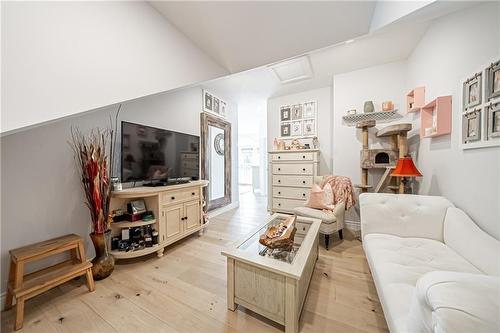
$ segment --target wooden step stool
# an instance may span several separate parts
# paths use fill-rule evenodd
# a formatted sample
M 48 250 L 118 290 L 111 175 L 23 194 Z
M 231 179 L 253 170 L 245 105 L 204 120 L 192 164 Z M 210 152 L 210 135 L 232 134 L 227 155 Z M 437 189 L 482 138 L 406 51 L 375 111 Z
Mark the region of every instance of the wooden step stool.
M 95 286 L 92 274 L 92 263 L 87 260 L 86 257 L 82 238 L 74 234 L 68 235 L 15 249 L 10 251 L 10 261 L 9 284 L 6 297 L 5 310 L 9 310 L 12 306 L 14 296 L 16 299 L 16 317 L 14 329 L 18 330 L 23 327 L 24 311 L 24 305 L 25 301 L 50 289 L 79 276 L 86 275 L 86 280 L 88 288 L 91 292 L 95 290 Z M 71 259 L 35 272 L 25 275 L 24 271 L 26 263 L 42 259 L 66 251 L 70 251 Z

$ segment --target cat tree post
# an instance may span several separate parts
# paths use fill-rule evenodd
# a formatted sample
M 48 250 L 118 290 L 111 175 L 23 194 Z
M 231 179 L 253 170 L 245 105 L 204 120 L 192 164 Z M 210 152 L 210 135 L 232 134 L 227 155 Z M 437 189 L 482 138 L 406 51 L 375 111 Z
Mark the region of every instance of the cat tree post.
M 362 140 L 363 150 L 367 150 L 369 147 L 369 141 L 368 143 L 369 134 L 368 129 L 375 126 L 376 122 L 375 120 L 366 120 L 357 123 L 355 128 L 360 128 L 362 131 Z M 363 193 L 369 191 L 367 190 L 373 186 L 368 185 L 368 168 L 361 168 L 361 184 L 356 186 L 360 188 Z

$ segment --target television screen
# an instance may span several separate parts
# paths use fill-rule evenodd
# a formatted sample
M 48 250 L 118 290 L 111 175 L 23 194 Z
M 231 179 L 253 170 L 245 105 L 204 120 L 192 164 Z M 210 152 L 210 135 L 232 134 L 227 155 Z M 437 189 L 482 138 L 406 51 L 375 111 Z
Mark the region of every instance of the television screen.
M 126 122 L 122 122 L 121 133 L 121 174 L 122 182 L 143 181 L 159 180 L 164 181 L 182 178 L 187 178 L 190 180 L 199 180 L 199 137 L 193 135 Z

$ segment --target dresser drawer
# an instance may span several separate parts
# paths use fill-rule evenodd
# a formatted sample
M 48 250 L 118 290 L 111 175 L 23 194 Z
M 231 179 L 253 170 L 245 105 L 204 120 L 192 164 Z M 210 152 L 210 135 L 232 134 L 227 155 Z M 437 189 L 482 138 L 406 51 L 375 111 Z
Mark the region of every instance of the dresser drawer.
M 176 191 L 168 192 L 161 193 L 160 198 L 161 204 L 171 204 L 181 202 L 192 199 L 198 199 L 200 195 L 199 190 L 199 188 L 195 188 L 191 189 L 188 189 Z
M 305 187 L 296 187 L 298 188 L 291 187 L 287 187 L 273 186 L 273 194 L 272 192 L 273 197 L 284 198 L 299 199 L 303 200 L 308 198 L 309 196 L 309 189 Z
M 311 225 L 312 224 L 300 222 L 296 222 L 296 230 L 297 228 L 296 234 L 304 235 L 307 234 L 308 231 Z
M 292 199 L 274 198 L 273 199 L 273 209 L 278 211 L 282 210 L 289 211 L 293 211 L 294 208 L 304 206 L 305 201 L 301 200 Z
M 280 174 L 303 175 L 312 175 L 313 173 L 313 165 L 309 163 L 310 164 L 295 163 L 297 164 L 284 164 L 278 163 L 272 165 L 272 170 L 273 174 Z
M 272 154 L 272 160 L 275 161 L 312 161 L 314 158 L 314 153 L 312 152 L 295 152 L 293 153 L 278 153 Z
M 313 183 L 313 177 L 311 176 L 302 176 L 280 175 L 273 175 L 272 178 L 272 184 L 275 185 L 289 186 L 306 187 L 311 187 Z

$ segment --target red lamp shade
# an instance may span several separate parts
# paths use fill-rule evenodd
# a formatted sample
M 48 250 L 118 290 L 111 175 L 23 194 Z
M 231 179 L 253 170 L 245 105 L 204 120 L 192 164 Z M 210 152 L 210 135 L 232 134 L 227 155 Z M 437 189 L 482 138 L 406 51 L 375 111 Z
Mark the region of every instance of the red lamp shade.
M 399 159 L 395 169 L 392 173 L 391 176 L 402 177 L 419 177 L 423 175 L 420 172 L 416 167 L 413 162 L 411 157 L 405 157 Z

